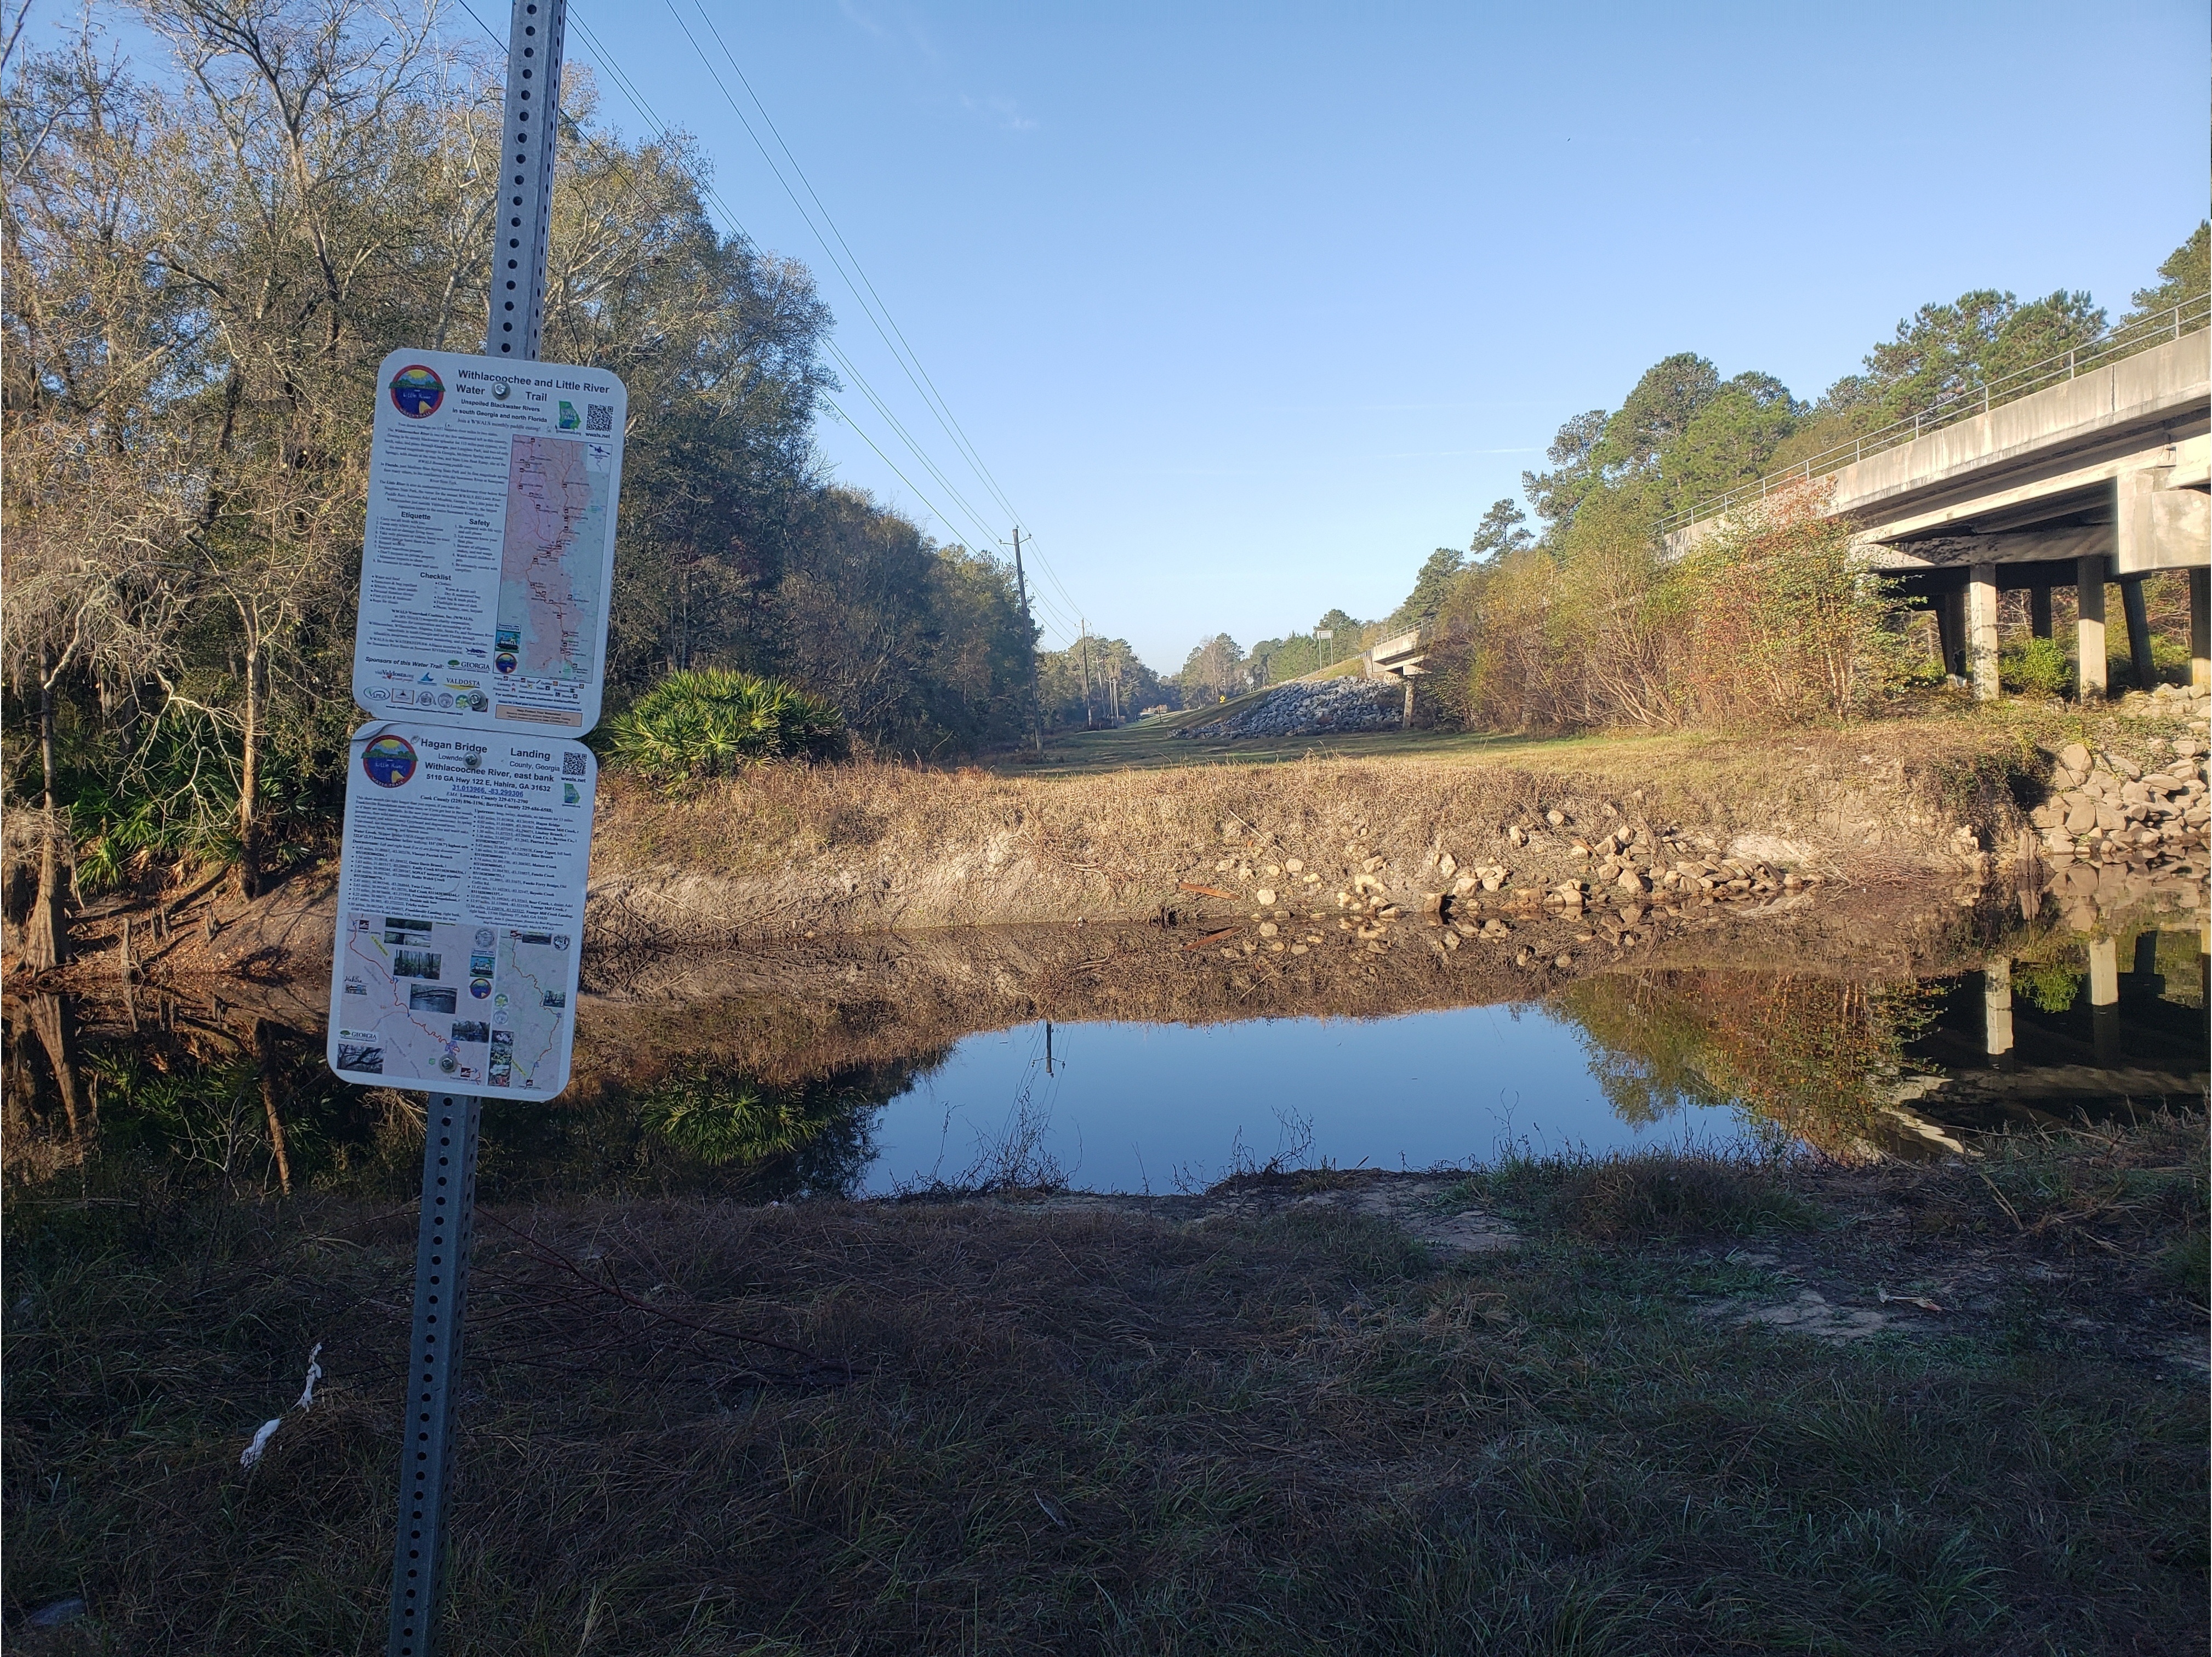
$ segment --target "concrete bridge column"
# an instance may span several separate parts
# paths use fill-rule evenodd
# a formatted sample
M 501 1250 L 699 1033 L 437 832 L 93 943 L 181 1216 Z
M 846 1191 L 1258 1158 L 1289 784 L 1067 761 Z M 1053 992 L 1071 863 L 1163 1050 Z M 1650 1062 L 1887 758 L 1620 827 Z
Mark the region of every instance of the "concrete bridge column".
M 1966 633 L 1971 677 L 1975 698 L 1979 701 L 1996 700 L 2000 693 L 1999 672 L 1998 592 L 1996 567 L 1993 562 L 1972 564 L 1966 592 Z
M 1990 1058 L 2001 1058 L 2013 1052 L 2014 1039 L 2009 958 L 1995 956 L 1985 962 L 1984 975 L 1986 1051 Z
M 1939 639 L 1939 649 L 1946 675 L 1965 677 L 1966 667 L 1966 596 L 1963 589 L 1954 589 L 1938 594 L 1935 605 Z
M 2124 578 L 2120 582 L 2124 614 L 2128 636 L 2132 671 L 2137 689 L 2148 692 L 2155 681 L 2149 628 L 2142 577 Z
M 2093 1049 L 2099 1065 L 2108 1066 L 2117 1062 L 2119 1044 L 2118 1005 L 2119 1002 L 2117 939 L 2107 938 L 2093 940 L 2087 946 Z
M 2081 557 L 2077 561 L 2077 694 L 2082 701 L 2105 698 L 2107 689 L 2106 618 L 2106 559 L 2101 554 Z
M 2189 571 L 2191 611 L 2190 630 L 2191 680 L 2193 688 L 2212 689 L 2212 568 L 2198 568 Z
M 2039 639 L 2052 638 L 2052 609 L 2051 587 L 2046 584 L 2033 586 L 2030 590 L 2031 630 L 2033 637 Z

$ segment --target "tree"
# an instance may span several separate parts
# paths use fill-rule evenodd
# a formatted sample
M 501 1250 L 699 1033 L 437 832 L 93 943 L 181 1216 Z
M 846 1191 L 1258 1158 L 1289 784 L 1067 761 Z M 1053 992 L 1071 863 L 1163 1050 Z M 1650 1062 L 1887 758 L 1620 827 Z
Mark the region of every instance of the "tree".
M 1912 316 L 1899 321 L 1893 338 L 1875 346 L 1864 359 L 1864 373 L 1840 379 L 1823 396 L 1823 407 L 1850 412 L 1863 429 L 1878 427 L 1933 409 L 1948 400 L 1972 394 L 2010 373 L 2091 342 L 2103 331 L 2106 316 L 2086 292 L 2061 290 L 2025 304 L 2007 290 L 1972 289 L 1948 304 L 1925 304 Z
M 1616 413 L 1608 419 L 1595 458 L 1609 470 L 1654 466 L 1662 451 L 1686 430 L 1696 416 L 1720 391 L 1721 381 L 1712 362 L 1693 353 L 1681 352 L 1668 356 L 1645 371 Z
M 1539 516 L 1546 521 L 1547 535 L 1568 524 L 1583 499 L 1603 480 L 1598 449 L 1605 434 L 1609 412 L 1596 408 L 1577 416 L 1562 424 L 1546 452 L 1553 470 L 1544 474 L 1524 470 L 1522 476 L 1523 493 Z
M 1481 519 L 1470 541 L 1469 557 L 1471 563 L 1488 562 L 1530 545 L 1534 538 L 1525 526 L 1526 514 L 1509 498 L 1495 501 Z
M 1465 565 L 1468 555 L 1454 548 L 1438 548 L 1425 560 L 1417 574 L 1413 588 L 1385 622 L 1386 630 L 1395 633 L 1419 626 L 1425 618 L 1434 616 L 1448 591 Z
M 1222 632 L 1202 640 L 1188 655 L 1177 678 L 1187 701 L 1199 696 L 1210 696 L 1217 701 L 1244 689 L 1243 677 L 1240 671 L 1245 653 L 1228 634 Z
M 2212 220 L 2202 221 L 2187 239 L 2157 268 L 2161 282 L 2155 287 L 2137 290 L 2131 297 L 2131 308 L 2123 324 L 2139 322 L 2205 294 L 2212 283 Z M 2186 325 L 2197 329 L 2206 325 L 2206 318 L 2200 313 Z
M 1727 381 L 1707 399 L 1665 449 L 1659 470 L 1662 479 L 1662 501 L 1669 511 L 1688 507 L 1762 476 L 1784 443 L 1795 434 L 1806 411 L 1778 379 L 1762 373 L 1747 372 Z

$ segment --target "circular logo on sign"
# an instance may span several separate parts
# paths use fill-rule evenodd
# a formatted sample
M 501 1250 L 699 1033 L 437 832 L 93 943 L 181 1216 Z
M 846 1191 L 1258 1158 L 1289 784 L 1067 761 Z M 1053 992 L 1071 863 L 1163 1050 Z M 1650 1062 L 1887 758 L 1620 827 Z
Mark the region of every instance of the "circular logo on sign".
M 501 674 L 511 674 L 514 672 L 518 665 L 515 652 L 509 651 L 502 651 L 495 655 L 494 663 L 495 670 Z
M 390 393 L 393 404 L 399 412 L 411 419 L 426 419 L 441 406 L 444 392 L 443 382 L 432 368 L 421 365 L 410 365 L 400 370 L 391 382 Z
M 485 998 L 491 993 L 493 980 L 489 977 L 479 976 L 471 979 L 469 985 L 470 993 L 473 998 Z
M 416 768 L 416 757 L 411 744 L 400 737 L 386 734 L 370 742 L 364 750 L 362 762 L 365 774 L 379 786 L 389 788 L 401 786 L 410 780 Z

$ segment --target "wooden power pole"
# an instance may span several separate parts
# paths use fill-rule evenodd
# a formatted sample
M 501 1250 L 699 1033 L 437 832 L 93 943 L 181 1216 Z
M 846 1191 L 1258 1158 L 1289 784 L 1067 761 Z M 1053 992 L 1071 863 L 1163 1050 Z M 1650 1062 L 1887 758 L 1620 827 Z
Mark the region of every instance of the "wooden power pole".
M 1032 748 L 1034 752 L 1042 755 L 1042 717 L 1041 697 L 1036 662 L 1035 632 L 1026 588 L 1025 575 L 1021 552 L 1022 531 L 1017 525 L 1013 531 L 1013 544 L 1017 574 L 1018 592 L 1025 626 L 1025 651 L 1031 700 Z
M 1086 719 L 1086 730 L 1092 728 L 1094 723 L 1092 703 L 1091 683 L 1088 654 L 1087 619 L 1079 618 L 1079 636 L 1081 666 Z

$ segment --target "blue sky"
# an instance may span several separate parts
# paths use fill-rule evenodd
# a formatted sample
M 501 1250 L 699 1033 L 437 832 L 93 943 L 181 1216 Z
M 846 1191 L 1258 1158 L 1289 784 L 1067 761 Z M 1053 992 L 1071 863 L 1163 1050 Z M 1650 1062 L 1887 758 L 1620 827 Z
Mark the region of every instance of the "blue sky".
M 717 27 L 921 361 L 1065 588 L 1047 596 L 1170 671 L 1202 634 L 1224 628 L 1243 643 L 1309 623 L 1332 604 L 1371 616 L 1395 604 L 1433 546 L 1461 543 L 1571 414 L 1618 401 L 1644 367 L 1682 348 L 1817 392 L 1918 303 L 1989 283 L 2027 294 L 2084 286 L 2116 311 L 2206 209 L 2208 20 L 2202 3 L 1875 5 L 1774 7 L 916 4 L 897 0 L 726 7 L 707 0 Z M 814 264 L 852 361 L 1001 537 L 1007 529 L 837 278 L 661 0 L 574 0 L 574 12 L 716 161 L 719 188 L 759 243 Z M 850 429 L 828 425 L 821 441 L 841 476 L 927 517 L 931 511 Z M 903 452 L 858 391 L 840 399 L 966 538 L 966 517 Z M 610 79 L 607 116 L 637 124 Z M 672 0 L 713 52 L 690 0 Z
M 1010 525 L 867 322 L 675 20 L 708 11 L 874 286 L 1049 565 L 1048 640 L 1060 643 L 1080 615 L 1170 671 L 1202 634 L 1225 628 L 1243 644 L 1308 624 L 1334 604 L 1371 617 L 1395 605 L 1432 547 L 1464 543 L 1489 502 L 1510 494 L 1565 417 L 1619 399 L 1650 362 L 1684 348 L 1816 393 L 1917 305 L 1977 286 L 2088 288 L 2115 313 L 2207 209 L 2209 21 L 2202 0 L 1809 6 L 1061 4 L 572 0 L 572 9 L 666 121 L 691 131 L 714 163 L 720 192 L 758 244 L 812 264 L 850 360 L 1000 537 Z M 902 483 L 852 428 L 824 423 L 820 442 L 838 475 L 963 541 L 981 535 L 854 386 L 840 400 L 914 483 Z M 603 72 L 603 116 L 634 135 L 647 125 Z M 507 6 L 471 0 L 495 28 Z M 597 57 L 572 30 L 570 61 Z

